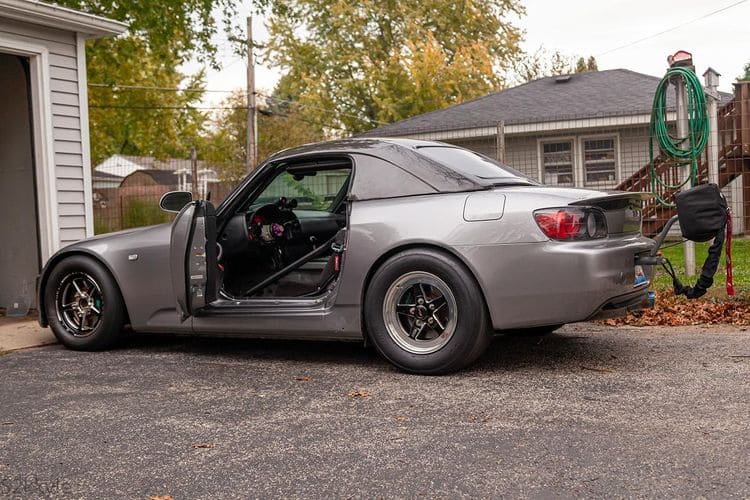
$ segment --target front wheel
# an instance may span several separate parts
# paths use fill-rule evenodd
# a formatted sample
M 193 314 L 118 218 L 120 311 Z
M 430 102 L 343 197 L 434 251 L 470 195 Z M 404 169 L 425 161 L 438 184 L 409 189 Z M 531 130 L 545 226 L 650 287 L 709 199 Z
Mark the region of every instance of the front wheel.
M 110 273 L 97 262 L 89 258 L 79 255 L 67 258 L 56 265 L 48 278 L 45 290 L 45 306 L 49 325 L 57 339 L 68 348 L 79 350 L 95 350 L 110 348 L 121 338 L 126 316 L 121 295 Z
M 487 348 L 492 336 L 484 300 L 474 278 L 461 262 L 440 252 L 426 249 L 414 249 L 398 253 L 385 262 L 376 272 L 367 290 L 365 304 L 365 323 L 371 340 L 381 354 L 394 365 L 409 372 L 421 374 L 442 374 L 457 370 L 473 362 Z

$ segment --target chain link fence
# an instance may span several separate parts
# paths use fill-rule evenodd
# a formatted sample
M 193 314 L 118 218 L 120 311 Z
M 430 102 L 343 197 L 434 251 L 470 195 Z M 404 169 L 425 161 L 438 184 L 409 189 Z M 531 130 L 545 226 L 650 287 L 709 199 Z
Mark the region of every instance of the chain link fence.
M 503 162 L 544 185 L 608 191 L 613 190 L 654 192 L 668 204 L 660 203 L 655 199 L 645 203 L 643 233 L 654 236 L 675 212 L 669 205 L 678 189 L 673 187 L 686 181 L 685 188 L 690 186 L 691 161 L 678 163 L 661 154 L 656 140 L 650 152 L 650 110 L 624 110 L 621 114 L 609 116 L 568 115 L 556 116 L 551 106 L 549 120 L 539 123 L 478 123 L 475 127 L 456 130 L 441 130 L 433 125 L 429 128 L 400 128 L 398 133 L 387 136 L 440 141 L 467 148 Z M 735 84 L 735 95 L 722 94 L 717 106 L 716 132 L 709 135 L 708 146 L 696 159 L 696 183 L 715 182 L 722 188 L 733 214 L 733 234 L 750 233 L 750 81 Z M 666 110 L 669 134 L 676 135 L 676 114 L 673 106 Z M 654 171 L 663 183 L 652 182 Z M 714 167 L 714 151 L 718 161 Z M 719 175 L 709 174 L 712 169 Z
M 545 185 L 603 190 L 651 191 L 655 187 L 658 194 L 666 200 L 672 200 L 675 190 L 652 182 L 650 143 L 650 109 L 625 110 L 614 116 L 556 115 L 552 105 L 548 120 L 534 123 L 481 123 L 459 130 L 442 130 L 438 127 L 402 129 L 397 136 L 442 141 L 464 147 L 502 161 Z M 161 159 L 116 155 L 106 159 L 95 167 L 93 177 L 95 232 L 102 233 L 168 221 L 172 217 L 159 209 L 158 202 L 163 193 L 174 190 L 193 190 L 193 172 L 197 170 L 197 194 L 202 197 L 211 196 L 211 201 L 218 205 L 239 181 L 224 180 L 221 172 L 242 171 L 242 166 L 230 163 L 213 164 L 203 161 L 199 150 L 196 163 L 186 158 Z M 750 233 L 750 81 L 735 84 L 735 94 L 722 94 L 717 105 L 717 129 L 697 163 L 697 182 L 717 182 L 726 196 L 734 216 L 734 234 Z M 689 176 L 688 167 L 679 165 L 661 156 L 655 144 L 653 155 L 654 168 L 665 184 L 678 184 Z M 644 207 L 644 234 L 655 234 L 673 214 L 673 209 L 653 201 Z M 327 179 L 320 178 L 303 197 L 325 196 Z M 666 110 L 669 130 L 675 131 L 675 111 L 671 108 Z M 709 174 L 715 150 L 718 157 L 718 177 Z
M 225 164 L 212 164 L 199 160 L 169 158 L 163 159 L 140 156 L 114 155 L 95 166 L 92 178 L 95 234 L 99 234 L 131 228 L 152 225 L 170 221 L 174 216 L 159 209 L 159 199 L 169 191 L 189 191 L 201 198 L 209 197 L 214 204 L 218 205 L 231 191 L 239 181 L 223 180 L 221 173 L 227 170 Z M 197 185 L 193 185 L 193 173 L 197 174 Z

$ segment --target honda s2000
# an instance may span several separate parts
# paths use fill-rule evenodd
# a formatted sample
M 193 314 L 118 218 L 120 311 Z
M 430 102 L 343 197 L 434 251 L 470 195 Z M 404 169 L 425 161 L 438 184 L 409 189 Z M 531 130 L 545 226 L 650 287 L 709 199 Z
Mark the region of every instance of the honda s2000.
M 651 266 L 638 267 L 638 259 L 654 250 L 656 242 L 641 235 L 640 193 L 613 193 L 542 186 L 513 169 L 481 155 L 452 145 L 412 140 L 350 139 L 304 146 L 276 153 L 249 176 L 215 209 L 208 200 L 191 200 L 188 193 L 172 192 L 162 197 L 161 208 L 179 212 L 173 223 L 93 237 L 64 248 L 49 260 L 39 280 L 40 323 L 51 327 L 60 342 L 70 348 L 90 350 L 111 347 L 127 332 L 171 332 L 189 334 L 231 334 L 270 338 L 360 339 L 372 344 L 390 363 L 410 372 L 438 375 L 471 364 L 485 349 L 496 331 L 529 329 L 541 334 L 567 323 L 620 314 L 647 302 Z

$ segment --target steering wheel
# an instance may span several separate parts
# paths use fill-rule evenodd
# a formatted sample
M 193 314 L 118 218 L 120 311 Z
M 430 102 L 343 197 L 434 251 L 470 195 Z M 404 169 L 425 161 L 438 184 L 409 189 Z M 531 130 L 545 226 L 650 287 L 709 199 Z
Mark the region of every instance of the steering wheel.
M 285 198 L 281 198 L 277 203 L 264 205 L 252 212 L 246 213 L 246 221 L 248 233 L 248 241 L 261 246 L 268 245 L 282 246 L 287 241 L 293 238 L 295 229 L 299 227 L 299 220 L 291 209 L 297 206 L 296 199 L 289 202 Z

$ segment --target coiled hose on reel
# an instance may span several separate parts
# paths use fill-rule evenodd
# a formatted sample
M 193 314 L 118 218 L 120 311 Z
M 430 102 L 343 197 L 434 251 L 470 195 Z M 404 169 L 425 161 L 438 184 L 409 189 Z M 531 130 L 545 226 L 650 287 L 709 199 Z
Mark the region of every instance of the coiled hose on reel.
M 674 67 L 669 69 L 664 77 L 658 84 L 654 98 L 650 123 L 650 130 L 649 151 L 651 188 L 658 202 L 665 206 L 673 207 L 676 206 L 658 194 L 657 185 L 669 191 L 675 191 L 689 184 L 695 186 L 698 180 L 698 160 L 706 146 L 709 134 L 709 122 L 706 110 L 706 100 L 704 90 L 694 71 L 686 67 Z M 667 92 L 670 81 L 674 78 L 681 78 L 685 80 L 687 92 L 688 124 L 688 137 L 677 137 L 670 134 L 667 118 Z M 685 164 L 690 163 L 690 174 L 678 184 L 670 184 L 663 180 L 656 169 L 654 154 L 654 140 L 658 145 L 661 158 L 674 160 L 678 164 Z

